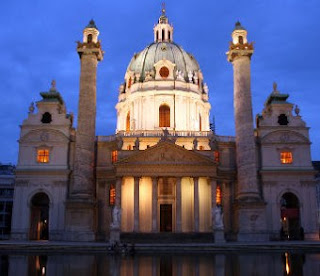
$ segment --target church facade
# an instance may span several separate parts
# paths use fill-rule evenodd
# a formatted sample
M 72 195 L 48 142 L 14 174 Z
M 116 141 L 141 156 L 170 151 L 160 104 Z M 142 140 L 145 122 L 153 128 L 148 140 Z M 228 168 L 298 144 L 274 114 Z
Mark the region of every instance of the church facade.
M 318 239 L 318 234 L 315 172 L 311 162 L 309 130 L 302 118 L 298 107 L 287 101 L 289 95 L 279 92 L 276 83 L 267 99 L 262 113 L 257 115 L 255 130 L 252 112 L 250 68 L 253 45 L 247 41 L 247 32 L 238 21 L 233 31 L 227 58 L 234 70 L 234 104 L 236 137 L 218 135 L 210 129 L 209 114 L 211 106 L 208 101 L 209 91 L 196 58 L 173 41 L 173 28 L 163 10 L 154 31 L 154 42 L 133 57 L 125 74 L 125 82 L 120 85 L 117 106 L 117 128 L 114 136 L 96 136 L 95 126 L 96 114 L 96 75 L 98 62 L 102 60 L 104 53 L 98 37 L 99 32 L 93 20 L 83 31 L 83 42 L 78 42 L 77 49 L 81 64 L 78 118 L 77 130 L 73 126 L 73 115 L 67 113 L 66 106 L 53 81 L 50 91 L 40 93 L 42 99 L 29 107 L 29 116 L 22 122 L 19 143 L 19 155 L 16 173 L 11 238 L 19 240 L 52 240 L 93 241 L 98 240 L 121 241 L 126 237 L 141 238 L 145 237 L 156 238 L 165 233 L 173 239 L 195 235 L 199 237 L 207 235 L 215 242 L 234 241 L 262 241 L 286 239 Z

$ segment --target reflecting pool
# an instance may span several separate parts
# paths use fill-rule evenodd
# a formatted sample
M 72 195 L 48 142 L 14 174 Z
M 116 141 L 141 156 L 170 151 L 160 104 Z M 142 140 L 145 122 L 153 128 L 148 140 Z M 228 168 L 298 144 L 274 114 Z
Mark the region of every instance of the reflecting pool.
M 283 275 L 287 276 L 320 275 L 320 254 L 310 253 L 304 253 L 281 252 L 277 253 L 246 253 L 240 254 L 232 253 L 210 254 L 201 255 L 197 254 L 184 254 L 146 255 L 136 254 L 133 256 L 109 255 L 98 254 L 94 255 L 86 255 L 82 254 L 74 255 L 64 255 L 60 254 L 48 255 L 21 255 L 17 254 L 7 255 L 1 255 L 0 268 L 0 276 L 8 275 L 12 276 L 35 275 L 74 275 L 78 276 L 85 275 L 98 275 L 149 276 L 171 276 L 175 275 L 179 276 L 216 275 L 214 276 L 235 275 L 237 276 L 244 275 L 248 276 L 253 275 L 257 276 L 268 275 L 274 276 Z

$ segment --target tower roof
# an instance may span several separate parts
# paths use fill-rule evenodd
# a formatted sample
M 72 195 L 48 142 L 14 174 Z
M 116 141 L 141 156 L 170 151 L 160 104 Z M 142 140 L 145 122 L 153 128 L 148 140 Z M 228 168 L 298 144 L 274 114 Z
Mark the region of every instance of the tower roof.
M 57 101 L 61 104 L 63 104 L 63 100 L 60 94 L 56 89 L 56 82 L 54 79 L 51 83 L 51 87 L 49 91 L 47 92 L 41 92 L 40 95 L 41 95 L 43 99 L 42 101 L 45 102 L 53 102 Z
M 241 24 L 238 20 L 235 24 L 235 26 L 234 30 L 246 30 Z
M 98 29 L 93 19 L 91 19 L 89 23 L 86 27 L 87 28 L 93 28 L 98 30 Z
M 286 101 L 289 96 L 288 94 L 284 94 L 280 93 L 277 89 L 277 84 L 275 81 L 273 85 L 273 90 L 267 100 L 265 104 L 265 105 L 269 105 L 273 103 L 289 103 Z

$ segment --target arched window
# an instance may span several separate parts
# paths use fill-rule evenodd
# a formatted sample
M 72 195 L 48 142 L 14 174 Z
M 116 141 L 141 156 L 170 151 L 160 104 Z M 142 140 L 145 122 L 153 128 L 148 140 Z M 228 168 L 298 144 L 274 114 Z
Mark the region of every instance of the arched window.
M 126 131 L 129 132 L 130 130 L 130 112 L 127 113 L 126 122 Z
M 171 38 L 171 32 L 169 30 L 168 35 L 168 39 L 170 42 Z
M 92 41 L 92 37 L 93 39 L 92 34 L 89 34 L 87 37 L 87 43 L 91 43 Z
M 165 30 L 163 28 L 162 33 L 162 41 L 166 40 L 165 39 Z
M 199 131 L 202 131 L 202 119 L 200 113 L 199 116 Z
M 156 34 L 156 41 L 160 40 L 159 39 L 159 31 L 157 31 Z
M 239 36 L 239 44 L 243 44 L 243 37 L 241 36 Z
M 288 119 L 286 115 L 284 114 L 280 114 L 278 117 L 278 124 L 281 125 L 288 125 L 289 121 L 288 123 Z
M 159 127 L 170 127 L 170 107 L 168 105 L 164 104 L 159 107 Z
M 131 88 L 132 82 L 132 78 L 130 76 L 128 83 L 128 88 Z

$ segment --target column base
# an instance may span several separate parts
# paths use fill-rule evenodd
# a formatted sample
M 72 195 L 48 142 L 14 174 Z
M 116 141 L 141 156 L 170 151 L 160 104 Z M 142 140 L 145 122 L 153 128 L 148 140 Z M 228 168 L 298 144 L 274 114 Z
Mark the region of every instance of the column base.
M 97 209 L 96 202 L 93 200 L 73 199 L 69 199 L 66 203 L 66 225 L 65 223 L 66 230 L 64 236 L 64 240 L 73 241 L 95 241 L 96 237 L 95 238 L 96 226 L 96 207 Z
M 214 239 L 215 243 L 219 244 L 227 242 L 226 241 L 224 235 L 224 230 L 222 229 L 218 229 L 214 231 Z
M 264 201 L 256 201 L 248 202 L 238 201 L 235 205 L 235 209 L 237 232 L 237 240 L 240 242 L 266 241 L 269 241 L 269 234 L 267 230 L 265 209 L 266 205 Z

